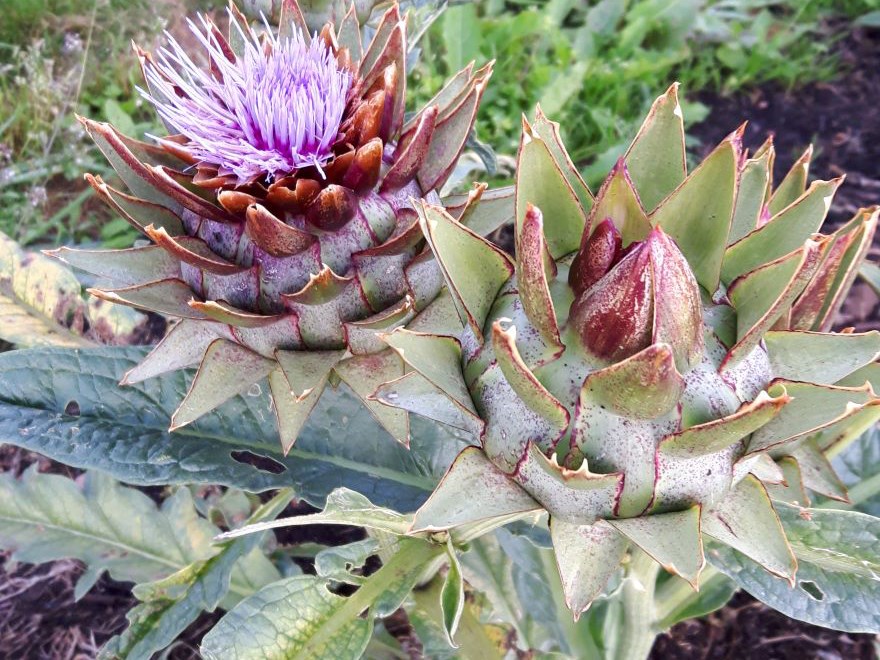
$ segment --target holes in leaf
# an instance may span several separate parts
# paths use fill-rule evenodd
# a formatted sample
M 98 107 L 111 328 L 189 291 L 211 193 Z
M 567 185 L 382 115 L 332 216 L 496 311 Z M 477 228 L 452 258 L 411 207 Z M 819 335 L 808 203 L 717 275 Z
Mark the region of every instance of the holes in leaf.
M 283 464 L 267 456 L 260 455 L 244 450 L 231 451 L 231 457 L 236 461 L 240 463 L 252 466 L 260 470 L 274 474 L 279 474 L 283 473 L 288 469 Z
M 80 404 L 75 400 L 71 400 L 65 405 L 64 410 L 64 415 L 72 417 L 79 417 L 81 413 Z
M 799 581 L 799 587 L 815 600 L 820 601 L 824 600 L 824 592 L 812 581 Z

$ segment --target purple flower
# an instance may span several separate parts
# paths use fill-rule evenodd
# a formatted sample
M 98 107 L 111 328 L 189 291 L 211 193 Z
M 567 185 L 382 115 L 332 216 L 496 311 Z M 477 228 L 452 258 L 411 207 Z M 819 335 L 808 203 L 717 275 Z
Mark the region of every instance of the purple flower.
M 340 68 L 332 52 L 321 39 L 313 38 L 308 45 L 302 33 L 294 27 L 283 37 L 275 36 L 268 26 L 262 43 L 255 33 L 246 34 L 234 19 L 244 46 L 242 55 L 235 57 L 222 45 L 205 16 L 200 16 L 203 31 L 190 20 L 190 30 L 206 48 L 211 61 L 211 69 L 207 71 L 197 66 L 176 40 L 167 34 L 169 47 L 159 49 L 156 60 L 145 64 L 145 74 L 153 94 L 140 90 L 155 106 L 162 118 L 189 140 L 186 149 L 201 163 L 216 166 L 221 176 L 235 175 L 240 185 L 263 177 L 272 180 L 282 177 L 299 168 L 313 166 L 318 168 L 333 156 L 332 147 L 337 140 L 352 76 Z

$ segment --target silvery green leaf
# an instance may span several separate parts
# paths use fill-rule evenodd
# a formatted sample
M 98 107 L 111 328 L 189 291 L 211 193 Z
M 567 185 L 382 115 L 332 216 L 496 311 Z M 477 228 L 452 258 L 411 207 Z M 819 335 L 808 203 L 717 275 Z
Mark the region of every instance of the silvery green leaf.
M 318 576 L 351 584 L 361 584 L 364 578 L 359 575 L 355 575 L 352 571 L 363 567 L 369 556 L 376 554 L 382 544 L 375 538 L 371 537 L 341 546 L 333 546 L 320 551 L 315 557 L 315 569 Z
M 741 587 L 770 606 L 788 616 L 814 624 L 849 632 L 880 632 L 880 610 L 876 607 L 880 599 L 880 563 L 876 550 L 880 541 L 880 520 L 862 513 L 836 510 L 805 509 L 778 503 L 776 507 L 799 564 L 794 589 L 784 580 L 774 577 L 739 552 L 719 545 L 707 552 L 707 557 L 713 565 L 731 578 Z
M 375 506 L 363 495 L 345 488 L 339 488 L 330 493 L 327 498 L 324 510 L 317 513 L 286 518 L 247 525 L 223 534 L 218 538 L 227 539 L 270 529 L 289 526 L 302 526 L 314 524 L 328 524 L 355 525 L 400 536 L 405 535 L 410 527 L 413 517 L 400 514 L 395 511 Z
M 64 476 L 39 473 L 30 468 L 17 480 L 12 473 L 0 474 L 0 548 L 13 551 L 13 559 L 31 563 L 40 563 L 65 558 L 75 558 L 85 563 L 97 578 L 105 569 L 115 580 L 140 582 L 158 579 L 212 554 L 211 539 L 217 529 L 196 514 L 189 491 L 180 489 L 159 507 L 145 494 L 137 490 L 123 487 L 101 473 L 88 473 L 82 487 Z
M 220 621 L 203 639 L 201 653 L 208 660 L 283 658 L 333 658 L 344 660 L 360 658 L 372 634 L 374 616 L 386 616 L 398 607 L 422 575 L 426 566 L 443 553 L 443 546 L 412 539 L 402 539 L 396 552 L 349 597 L 342 597 L 331 592 L 326 579 L 312 576 L 299 576 L 273 583 L 240 603 L 223 617 Z M 364 619 L 360 616 L 365 610 L 370 612 Z
M 101 650 L 100 659 L 105 660 L 124 658 L 131 660 L 147 660 L 170 644 L 204 611 L 211 612 L 219 606 L 229 592 L 232 572 L 236 564 L 259 546 L 263 535 L 252 535 L 229 543 L 208 559 L 196 561 L 166 578 L 149 583 L 135 585 L 133 593 L 142 602 L 128 613 L 129 627 L 121 634 L 112 638 Z M 286 488 L 257 510 L 250 518 L 249 523 L 272 518 L 285 508 L 293 493 Z
M 190 376 L 181 371 L 123 388 L 117 385 L 123 373 L 144 357 L 144 348 L 105 348 L 88 350 L 38 349 L 0 354 L 0 441 L 34 450 L 73 467 L 100 469 L 123 481 L 140 485 L 194 483 L 215 483 L 254 492 L 288 486 L 295 488 L 297 496 L 319 506 L 334 487 L 343 486 L 369 494 L 376 504 L 410 512 L 419 506 L 428 496 L 462 444 L 448 432 L 422 420 L 413 418 L 414 441 L 409 450 L 399 445 L 377 423 L 345 386 L 324 393 L 295 447 L 285 456 L 280 448 L 265 386 L 257 385 L 191 425 L 171 434 L 167 430 L 171 415 L 186 392 Z
M 354 616 L 342 625 L 331 639 L 306 654 L 302 653 L 303 648 L 314 633 L 345 604 L 346 599 L 330 592 L 325 581 L 318 577 L 303 575 L 275 582 L 244 601 L 226 615 L 204 638 L 200 649 L 205 660 L 239 660 L 271 658 L 334 658 L 338 660 L 354 660 L 361 657 L 372 633 L 372 622 Z

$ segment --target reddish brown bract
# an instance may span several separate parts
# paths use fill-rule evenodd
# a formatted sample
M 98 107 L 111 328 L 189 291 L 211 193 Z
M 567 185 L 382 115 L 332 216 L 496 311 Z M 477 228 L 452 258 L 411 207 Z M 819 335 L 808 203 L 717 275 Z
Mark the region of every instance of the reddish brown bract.
M 571 308 L 570 320 L 588 351 L 601 359 L 618 362 L 655 343 L 664 341 L 672 347 L 678 366 L 683 367 L 698 361 L 702 348 L 702 314 L 699 288 L 684 257 L 673 241 L 661 229 L 655 228 L 645 240 L 636 244 L 610 271 L 578 295 Z M 605 220 L 575 260 L 575 264 L 582 264 L 578 281 L 581 286 L 606 263 L 614 258 L 620 239 L 609 220 Z

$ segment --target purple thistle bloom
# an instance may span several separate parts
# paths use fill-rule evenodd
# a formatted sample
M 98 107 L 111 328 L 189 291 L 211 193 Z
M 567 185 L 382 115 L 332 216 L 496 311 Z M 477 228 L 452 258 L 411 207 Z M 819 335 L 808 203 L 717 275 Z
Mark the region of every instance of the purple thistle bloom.
M 168 35 L 169 48 L 160 48 L 155 62 L 146 65 L 146 76 L 154 95 L 140 91 L 153 104 L 162 118 L 190 141 L 185 147 L 202 163 L 216 166 L 220 175 L 236 175 L 239 185 L 265 177 L 271 180 L 282 177 L 296 169 L 308 166 L 318 167 L 333 156 L 332 148 L 338 137 L 352 76 L 340 68 L 332 52 L 321 39 L 313 38 L 308 46 L 301 32 L 294 27 L 289 35 L 278 37 L 267 27 L 265 44 L 254 34 L 246 35 L 234 20 L 244 43 L 244 53 L 233 62 L 226 56 L 206 17 L 200 16 L 204 33 L 190 20 L 190 30 L 207 49 L 214 71 L 207 71 L 197 66 L 174 38 Z

